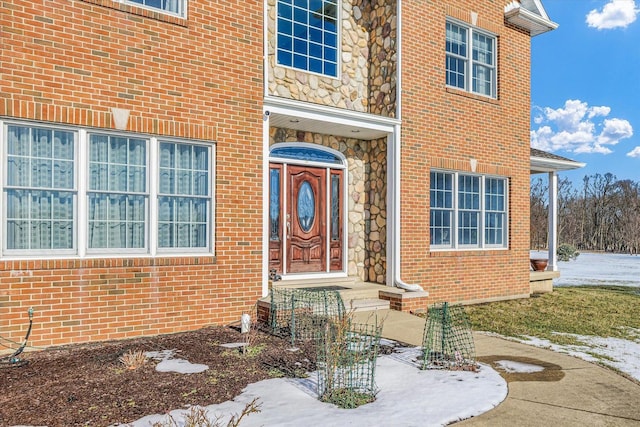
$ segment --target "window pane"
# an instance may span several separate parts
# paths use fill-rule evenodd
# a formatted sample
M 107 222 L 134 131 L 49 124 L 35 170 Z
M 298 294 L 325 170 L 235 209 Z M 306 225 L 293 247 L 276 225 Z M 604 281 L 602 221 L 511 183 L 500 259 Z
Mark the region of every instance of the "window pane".
M 141 249 L 146 247 L 146 221 L 148 208 L 147 179 L 147 140 L 100 134 L 89 134 L 89 162 L 88 223 L 88 247 L 92 249 Z
M 291 2 L 287 0 L 277 0 L 277 42 L 276 53 L 278 65 L 290 66 L 306 71 L 316 72 L 333 77 L 337 77 L 338 42 L 336 24 L 337 19 L 338 3 L 332 0 L 314 0 L 294 1 L 294 8 L 291 7 Z
M 160 148 L 160 167 L 158 207 L 158 245 L 162 248 L 206 248 L 209 244 L 208 234 L 209 230 L 211 196 L 209 191 L 210 169 L 210 148 L 206 146 L 190 144 L 163 142 Z
M 485 244 L 490 245 L 505 245 L 505 226 L 504 222 L 506 217 L 506 182 L 504 179 L 492 178 L 485 178 Z
M 430 245 L 445 245 L 450 246 L 452 242 L 451 241 L 451 218 L 452 212 L 450 211 L 432 209 L 430 213 Z
M 474 64 L 473 71 L 473 92 L 488 96 L 493 96 L 493 69 L 480 65 Z
M 145 6 L 150 8 L 157 9 L 174 14 L 180 15 L 180 16 L 184 15 L 184 4 L 186 0 L 123 0 L 126 2 L 133 3 Z
M 473 39 L 473 60 L 481 63 L 487 65 L 493 65 L 494 59 L 493 48 L 493 44 L 494 38 L 474 32 Z
M 461 26 L 450 23 L 446 23 L 446 52 L 459 56 L 466 57 L 467 55 L 467 30 Z
M 270 225 L 270 240 L 275 241 L 280 241 L 280 169 L 270 169 L 270 207 L 269 211 Z
M 6 246 L 8 250 L 36 250 L 73 249 L 75 205 L 75 175 L 74 171 L 75 141 L 76 136 L 74 132 L 41 127 L 8 125 L 7 130 L 7 155 L 6 159 L 7 185 L 4 189 L 6 200 Z

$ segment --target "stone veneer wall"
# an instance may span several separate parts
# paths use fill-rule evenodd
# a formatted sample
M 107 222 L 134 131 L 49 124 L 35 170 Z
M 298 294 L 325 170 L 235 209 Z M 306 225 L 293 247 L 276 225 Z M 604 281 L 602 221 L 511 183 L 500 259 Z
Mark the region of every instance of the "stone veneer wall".
M 340 30 L 341 46 L 341 68 L 338 78 L 332 78 L 287 67 L 277 66 L 276 61 L 276 0 L 269 0 L 267 25 L 268 31 L 268 94 L 275 96 L 352 110 L 377 114 L 388 117 L 396 117 L 396 74 L 397 66 L 396 41 L 397 33 L 396 0 L 342 0 L 342 26 Z
M 365 262 L 365 267 L 368 271 L 368 281 L 382 284 L 386 284 L 386 253 L 387 231 L 387 158 L 386 151 L 388 142 L 384 139 L 368 141 L 368 161 L 367 199 L 365 205 L 365 232 L 367 236 L 367 258 Z
M 360 12 L 368 19 L 366 24 L 369 34 L 369 74 L 370 78 L 369 87 L 369 112 L 387 117 L 396 117 L 396 101 L 397 45 L 397 0 L 354 0 L 353 10 L 356 18 Z
M 347 158 L 347 193 L 345 201 L 348 207 L 347 216 L 348 227 L 347 232 L 347 272 L 349 276 L 357 276 L 360 280 L 385 283 L 386 263 L 386 143 L 385 139 L 368 141 L 280 128 L 270 128 L 270 144 L 285 142 L 302 142 L 313 143 L 331 148 L 342 153 Z

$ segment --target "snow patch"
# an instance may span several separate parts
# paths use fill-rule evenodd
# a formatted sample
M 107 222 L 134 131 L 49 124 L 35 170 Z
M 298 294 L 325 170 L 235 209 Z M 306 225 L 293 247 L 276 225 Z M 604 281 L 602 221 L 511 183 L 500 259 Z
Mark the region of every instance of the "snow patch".
M 515 361 L 507 360 L 501 360 L 494 363 L 498 366 L 498 367 L 508 373 L 533 373 L 540 372 L 544 371 L 544 367 L 532 364 L 524 363 Z
M 298 426 L 302 423 L 306 425 L 341 425 L 369 427 L 384 422 L 389 425 L 416 426 L 443 426 L 490 411 L 507 397 L 507 383 L 494 369 L 481 364 L 478 372 L 436 370 L 422 371 L 416 368 L 415 361 L 419 356 L 419 349 L 404 349 L 400 357 L 379 356 L 376 368 L 376 381 L 379 391 L 374 402 L 354 409 L 341 409 L 334 405 L 319 401 L 316 394 L 316 373 L 311 373 L 309 377 L 302 379 L 286 378 L 270 379 L 249 385 L 242 393 L 231 401 L 205 407 L 210 420 L 218 419 L 223 426 L 233 414 L 239 414 L 249 402 L 258 397 L 261 412 L 243 419 L 242 427 L 263 426 Z M 163 415 L 150 415 L 132 423 L 132 427 L 146 427 L 168 419 Z M 187 410 L 175 410 L 169 414 L 181 426 Z

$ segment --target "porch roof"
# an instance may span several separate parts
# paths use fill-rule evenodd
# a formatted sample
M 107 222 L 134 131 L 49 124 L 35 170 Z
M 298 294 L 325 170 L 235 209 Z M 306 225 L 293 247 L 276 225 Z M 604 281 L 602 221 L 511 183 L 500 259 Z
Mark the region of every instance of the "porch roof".
M 556 155 L 539 149 L 531 148 L 530 151 L 530 174 L 553 172 L 565 171 L 577 169 L 584 167 L 585 163 L 575 161 L 568 158 Z

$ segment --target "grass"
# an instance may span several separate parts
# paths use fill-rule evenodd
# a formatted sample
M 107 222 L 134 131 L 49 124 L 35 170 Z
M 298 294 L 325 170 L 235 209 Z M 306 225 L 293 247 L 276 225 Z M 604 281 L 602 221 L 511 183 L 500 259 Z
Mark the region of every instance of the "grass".
M 514 337 L 533 336 L 545 339 L 557 344 L 577 344 L 575 338 L 561 334 L 570 334 L 620 338 L 632 340 L 637 339 L 640 328 L 640 318 L 637 314 L 640 306 L 640 288 L 611 286 L 555 287 L 554 292 L 527 299 L 496 302 L 465 307 L 474 330 L 494 332 L 502 335 Z

